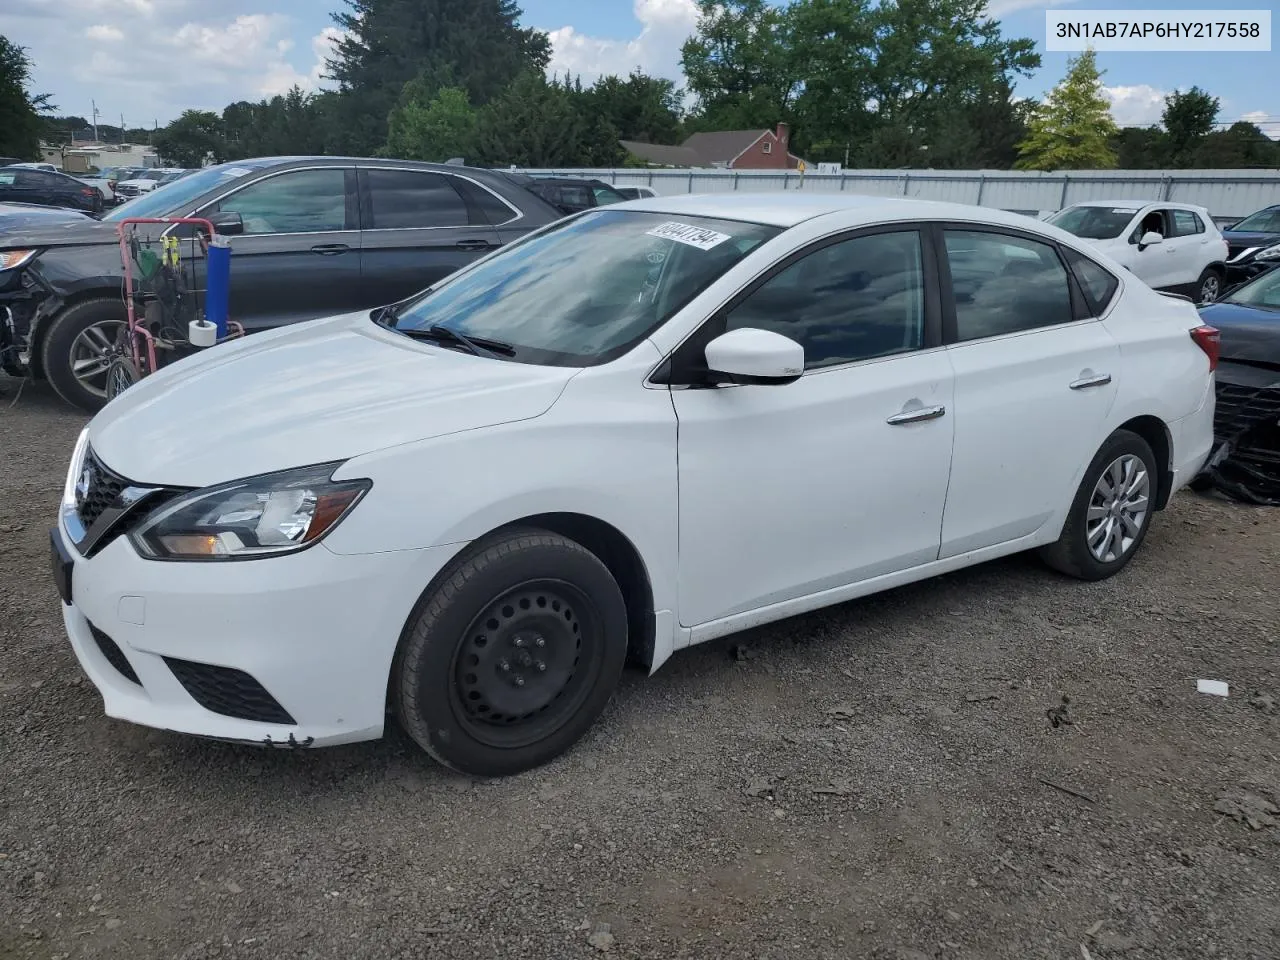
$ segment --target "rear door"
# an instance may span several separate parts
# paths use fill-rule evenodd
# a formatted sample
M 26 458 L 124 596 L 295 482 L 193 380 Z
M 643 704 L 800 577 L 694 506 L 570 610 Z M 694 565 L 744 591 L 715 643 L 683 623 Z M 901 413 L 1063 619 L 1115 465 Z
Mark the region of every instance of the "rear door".
M 1120 378 L 1120 350 L 1069 272 L 1056 246 L 1032 235 L 981 226 L 948 225 L 940 231 L 943 284 L 943 321 L 954 378 L 954 452 L 942 530 L 941 559 L 1031 536 L 1072 499 L 1080 477 L 1105 437 L 1105 425 Z
M 284 171 L 255 180 L 205 208 L 202 213 L 237 212 L 244 221 L 244 232 L 232 239 L 230 318 L 253 330 L 348 312 L 366 305 L 360 289 L 360 239 L 356 194 L 356 177 L 354 167 L 326 166 Z M 196 263 L 203 270 L 202 257 Z
M 500 245 L 500 236 L 473 194 L 457 177 L 433 171 L 408 168 L 364 167 L 359 170 L 362 227 L 361 288 L 364 300 L 371 306 L 396 302 L 428 287 Z

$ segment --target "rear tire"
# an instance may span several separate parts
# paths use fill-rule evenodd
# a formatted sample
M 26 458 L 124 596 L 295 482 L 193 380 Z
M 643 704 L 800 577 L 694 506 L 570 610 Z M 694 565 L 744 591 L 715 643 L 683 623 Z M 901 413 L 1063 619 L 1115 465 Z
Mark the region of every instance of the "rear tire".
M 73 351 L 77 349 L 77 340 L 91 327 L 98 327 L 105 339 L 110 339 L 112 330 L 116 333 L 127 323 L 127 310 L 118 297 L 101 297 L 77 303 L 63 310 L 52 319 L 42 338 L 41 358 L 44 376 L 63 400 L 85 411 L 94 412 L 106 405 L 105 385 L 112 358 L 107 352 L 102 353 L 101 375 L 97 379 L 98 393 L 86 386 L 75 373 Z
M 1223 285 L 1223 276 L 1221 271 L 1214 267 L 1207 267 L 1201 274 L 1196 283 L 1194 298 L 1197 303 L 1211 303 L 1216 301 L 1221 293 Z
M 621 674 L 627 650 L 627 614 L 621 590 L 603 562 L 576 541 L 538 529 L 513 530 L 481 544 L 446 569 L 435 588 L 423 597 L 406 625 L 391 676 L 392 703 L 397 717 L 409 736 L 440 763 L 473 776 L 504 776 L 538 767 L 571 748 L 606 707 Z
M 1088 581 L 1098 581 L 1114 575 L 1126 566 L 1141 547 L 1150 525 L 1160 475 L 1152 449 L 1143 438 L 1127 430 L 1118 430 L 1107 439 L 1085 472 L 1058 541 L 1040 550 L 1040 556 L 1049 566 L 1069 576 Z

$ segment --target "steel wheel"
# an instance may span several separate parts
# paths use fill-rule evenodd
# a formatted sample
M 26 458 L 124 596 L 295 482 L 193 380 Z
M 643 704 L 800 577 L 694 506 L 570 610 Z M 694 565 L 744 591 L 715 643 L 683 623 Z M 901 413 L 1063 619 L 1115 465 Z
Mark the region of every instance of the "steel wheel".
M 76 380 L 81 387 L 96 397 L 107 398 L 107 375 L 114 361 L 122 352 L 122 335 L 128 324 L 123 320 L 109 319 L 96 322 L 88 326 L 77 335 L 70 348 L 70 366 Z
M 1095 559 L 1102 563 L 1111 563 L 1126 555 L 1139 538 L 1150 511 L 1151 478 L 1143 461 L 1135 455 L 1125 454 L 1112 462 L 1097 481 L 1088 508 L 1086 533 L 1089 549 Z
M 451 697 L 457 719 L 475 739 L 492 747 L 517 748 L 544 739 L 574 716 L 593 687 L 598 666 L 594 661 L 599 645 L 583 641 L 599 628 L 599 617 L 586 595 L 571 583 L 555 580 L 528 581 L 496 598 L 472 621 L 454 657 Z

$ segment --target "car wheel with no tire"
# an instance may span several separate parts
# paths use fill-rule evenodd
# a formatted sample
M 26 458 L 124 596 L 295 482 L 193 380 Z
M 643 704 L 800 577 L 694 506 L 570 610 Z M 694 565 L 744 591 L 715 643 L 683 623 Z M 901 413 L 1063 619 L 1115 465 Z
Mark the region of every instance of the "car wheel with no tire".
M 444 570 L 421 600 L 407 623 L 393 667 L 391 682 L 393 706 L 401 725 L 420 746 L 445 765 L 474 776 L 500 776 L 524 771 L 548 762 L 575 744 L 604 709 L 620 676 L 627 649 L 627 614 L 621 590 L 604 563 L 579 543 L 543 530 L 516 530 L 478 544 Z

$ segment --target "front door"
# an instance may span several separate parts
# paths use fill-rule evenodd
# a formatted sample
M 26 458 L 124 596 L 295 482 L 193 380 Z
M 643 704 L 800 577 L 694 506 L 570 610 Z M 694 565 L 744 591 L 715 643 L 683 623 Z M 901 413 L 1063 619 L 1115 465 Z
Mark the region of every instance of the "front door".
M 710 334 L 743 327 L 769 329 L 798 341 L 805 348 L 806 370 L 800 380 L 784 386 L 678 387 L 671 392 L 678 420 L 679 507 L 680 513 L 679 609 L 681 625 L 690 627 L 936 560 L 952 445 L 952 376 L 945 350 L 941 349 L 936 292 L 925 285 L 925 249 L 920 231 L 900 228 L 824 242 L 790 261 L 712 320 Z
M 239 212 L 245 232 L 232 238 L 230 318 L 251 330 L 344 313 L 366 305 L 360 291 L 360 237 L 356 207 L 354 170 L 340 167 L 323 167 L 272 174 L 238 190 L 202 212 Z M 204 260 L 199 257 L 197 264 L 202 285 Z
M 948 321 L 949 356 L 954 373 L 955 442 L 940 553 L 942 559 L 1033 535 L 1052 515 L 1070 503 L 1083 472 L 1105 438 L 1105 426 L 1121 374 L 1119 347 L 1098 319 L 1083 319 L 1079 301 L 1073 302 L 1067 270 L 1055 247 L 1041 241 L 988 229 L 948 229 L 943 233 L 954 298 L 943 302 Z

